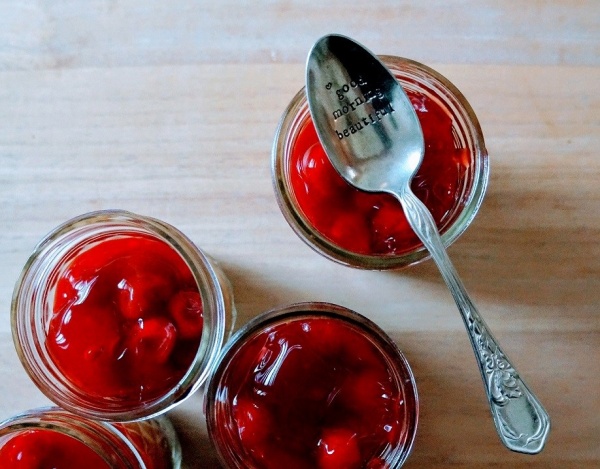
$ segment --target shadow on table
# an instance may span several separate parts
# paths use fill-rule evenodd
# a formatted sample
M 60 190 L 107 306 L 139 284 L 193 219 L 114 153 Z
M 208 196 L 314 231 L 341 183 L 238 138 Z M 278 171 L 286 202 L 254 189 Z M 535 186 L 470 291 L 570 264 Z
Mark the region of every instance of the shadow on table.
M 221 263 L 224 272 L 233 285 L 237 316 L 235 327 L 236 330 L 251 319 L 259 314 L 280 306 L 308 300 L 310 294 L 301 288 L 293 288 L 275 278 L 262 277 L 263 273 L 258 269 L 250 269 L 236 265 L 225 263 Z
M 218 461 L 215 450 L 207 434 L 203 406 L 204 395 L 203 388 L 178 407 L 169 413 L 169 418 L 175 427 L 181 443 L 183 456 L 183 462 L 182 469 L 217 469 L 221 467 Z
M 479 296 L 501 303 L 535 306 L 569 305 L 569 307 L 600 305 L 600 251 L 597 241 L 600 237 L 600 229 L 589 225 L 590 220 L 582 220 L 580 225 L 547 228 L 537 225 L 533 213 L 531 219 L 508 221 L 505 212 L 510 212 L 510 207 L 505 207 L 507 197 L 489 193 L 479 213 L 473 223 L 462 236 L 449 248 L 448 252 L 468 291 L 473 295 L 475 302 Z M 420 264 L 400 271 L 390 272 L 390 275 L 408 276 L 422 280 L 441 283 L 441 277 L 433 261 L 428 260 Z M 548 205 L 548 210 L 553 210 L 554 199 L 549 198 L 537 204 Z M 557 210 L 556 218 L 565 215 Z M 516 195 L 508 200 L 521 200 Z

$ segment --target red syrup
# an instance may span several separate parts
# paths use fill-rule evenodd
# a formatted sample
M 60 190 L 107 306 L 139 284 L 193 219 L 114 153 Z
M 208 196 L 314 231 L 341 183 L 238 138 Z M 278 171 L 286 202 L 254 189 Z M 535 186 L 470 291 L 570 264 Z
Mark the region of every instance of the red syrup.
M 218 382 L 215 392 L 217 407 L 215 430 L 218 440 L 224 441 L 239 462 L 234 467 L 265 469 L 392 469 L 390 462 L 403 444 L 410 446 L 416 422 L 415 396 L 412 389 L 409 397 L 405 397 L 405 387 L 410 380 L 401 378 L 392 361 L 383 349 L 357 325 L 343 319 L 317 316 L 301 316 L 266 327 L 239 345 Z
M 22 431 L 11 437 L 0 447 L 0 467 L 14 469 L 45 469 L 49 468 L 56 469 L 111 469 L 110 465 L 100 456 L 90 448 L 78 440 L 65 434 L 51 430 L 34 429 Z
M 341 248 L 358 254 L 371 255 L 401 255 L 419 248 L 422 244 L 410 227 L 399 202 L 391 194 L 363 192 L 350 185 L 335 171 L 319 141 L 310 116 L 293 143 L 289 166 L 291 184 L 298 204 L 307 219 L 320 234 Z M 424 136 L 425 150 L 423 161 L 411 185 L 416 196 L 424 202 L 431 212 L 439 228 L 443 228 L 461 207 L 470 161 L 470 149 L 456 147 L 452 129 L 452 119 L 445 108 L 436 100 L 412 90 L 406 90 L 420 121 Z
M 160 397 L 171 389 L 182 378 L 193 361 L 199 345 L 202 328 L 202 302 L 197 285 L 187 264 L 168 244 L 149 235 L 138 233 L 109 237 L 76 254 L 61 271 L 56 282 L 54 306 L 48 325 L 46 347 L 57 368 L 75 388 L 89 396 L 135 404 Z

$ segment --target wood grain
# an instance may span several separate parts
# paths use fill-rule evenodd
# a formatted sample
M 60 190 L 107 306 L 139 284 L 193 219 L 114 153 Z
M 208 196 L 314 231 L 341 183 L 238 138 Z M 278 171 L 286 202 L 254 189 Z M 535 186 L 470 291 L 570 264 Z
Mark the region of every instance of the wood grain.
M 431 0 L 424 2 L 401 0 L 375 0 L 367 2 L 296 0 L 261 0 L 251 3 L 235 0 L 185 2 L 181 1 L 94 0 L 86 2 L 85 9 L 76 1 L 50 2 L 40 0 L 4 1 L 0 3 L 0 37 L 6 45 L 0 53 L 0 64 L 10 69 L 136 66 L 166 64 L 304 62 L 308 50 L 319 36 L 333 32 L 346 34 L 366 43 L 380 53 L 405 56 L 429 63 L 492 63 L 598 65 L 600 58 L 598 36 L 600 13 L 596 0 L 514 0 L 499 2 L 492 0 Z
M 47 402 L 24 374 L 11 342 L 9 313 L 13 284 L 36 242 L 49 230 L 72 216 L 101 208 L 123 208 L 160 218 L 180 228 L 199 246 L 221 262 L 234 287 L 240 324 L 274 306 L 301 300 L 326 300 L 355 309 L 379 323 L 403 349 L 415 371 L 421 402 L 421 420 L 414 452 L 405 467 L 591 468 L 600 465 L 600 201 L 600 5 L 595 1 L 539 1 L 367 2 L 261 1 L 250 7 L 244 2 L 122 1 L 85 2 L 0 1 L 0 259 L 0 419 Z M 491 179 L 486 199 L 474 223 L 448 251 L 493 332 L 551 414 L 553 426 L 546 450 L 534 458 L 512 453 L 502 447 L 494 430 L 466 334 L 451 298 L 430 261 L 402 272 L 365 272 L 339 266 L 315 254 L 295 236 L 282 217 L 273 195 L 269 165 L 274 130 L 285 106 L 303 84 L 303 63 L 309 47 L 321 34 L 336 31 L 353 36 L 377 52 L 407 56 L 427 63 L 443 73 L 465 94 L 480 119 L 491 160 Z M 218 468 L 203 422 L 201 392 L 171 413 L 183 442 L 186 468 Z

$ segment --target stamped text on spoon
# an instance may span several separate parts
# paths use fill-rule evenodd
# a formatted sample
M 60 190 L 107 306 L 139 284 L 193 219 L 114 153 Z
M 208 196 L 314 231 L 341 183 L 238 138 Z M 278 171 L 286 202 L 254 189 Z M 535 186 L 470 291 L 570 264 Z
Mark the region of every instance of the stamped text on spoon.
M 335 122 L 344 117 L 346 118 L 342 121 L 345 125 L 342 129 L 335 129 L 337 137 L 341 140 L 359 132 L 368 126 L 377 123 L 386 115 L 391 114 L 394 110 L 390 102 L 385 98 L 385 94 L 376 88 L 372 89 L 363 90 L 367 83 L 361 76 L 356 81 L 352 81 L 334 90 L 332 83 L 327 83 L 326 88 L 327 90 L 335 93 L 341 105 L 331 113 Z M 363 107 L 367 104 L 371 104 L 366 109 Z

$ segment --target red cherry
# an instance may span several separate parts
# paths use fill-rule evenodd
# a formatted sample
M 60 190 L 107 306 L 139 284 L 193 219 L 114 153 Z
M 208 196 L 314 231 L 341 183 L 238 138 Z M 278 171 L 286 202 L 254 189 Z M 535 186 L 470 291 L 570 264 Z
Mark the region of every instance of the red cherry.
M 449 114 L 440 106 L 430 98 L 424 95 L 417 95 L 413 93 L 409 97 L 418 116 L 423 132 L 424 139 L 426 146 L 426 153 L 429 149 L 442 150 L 452 150 L 454 147 L 452 128 L 452 120 Z
M 318 140 L 313 123 L 309 122 L 301 132 L 294 146 L 293 152 L 296 157 L 293 169 L 292 183 L 294 188 L 294 193 L 303 213 L 317 230 L 337 244 L 351 250 L 355 245 L 359 249 L 364 249 L 368 244 L 356 239 L 364 237 L 364 232 L 356 232 L 360 227 L 353 229 L 349 233 L 345 226 L 348 216 L 340 214 L 351 213 L 359 218 L 353 200 L 354 196 L 358 191 L 350 186 L 335 170 Z M 356 220 L 347 220 L 352 227 Z
M 373 207 L 373 215 L 372 222 L 373 230 L 383 236 L 406 230 L 410 230 L 410 226 L 407 221 L 402 207 L 399 202 L 393 196 L 381 195 Z
M 329 235 L 332 240 L 341 247 L 352 252 L 368 254 L 370 251 L 370 232 L 364 216 L 359 212 L 349 211 L 339 211 L 330 215 L 333 221 Z
M 321 145 L 318 141 L 309 147 L 297 161 L 297 171 L 298 177 L 294 186 L 294 192 L 304 214 L 317 229 L 325 234 L 329 232 L 332 221 L 331 214 L 344 210 L 348 203 L 352 190 L 337 173 L 328 159 Z
M 79 291 L 75 287 L 70 279 L 66 277 L 62 277 L 57 281 L 54 296 L 54 311 L 59 311 L 71 305 L 78 299 L 78 295 Z
M 164 308 L 174 289 L 174 285 L 171 277 L 163 275 L 165 273 L 147 272 L 140 270 L 134 270 L 126 273 L 118 284 L 118 303 L 121 314 L 128 319 L 134 319 L 143 318 Z
M 323 431 L 322 436 L 318 444 L 317 453 L 317 460 L 319 469 L 360 469 L 361 465 L 361 457 L 360 450 L 356 433 L 348 429 L 339 428 L 327 429 Z
M 392 399 L 392 388 L 389 376 L 382 371 L 372 369 L 368 369 L 359 373 L 353 373 L 348 375 L 337 397 L 344 407 L 362 415 L 367 415 L 378 419 L 384 414 Z
M 174 325 L 167 318 L 160 317 L 145 319 L 140 319 L 133 327 L 128 343 L 133 354 L 137 361 L 144 361 L 155 364 L 162 364 L 166 363 L 175 347 L 177 339 L 177 331 Z
M 50 324 L 48 332 L 48 342 L 60 353 L 76 353 L 79 361 L 69 362 L 70 366 L 80 367 L 82 360 L 86 362 L 95 361 L 109 362 L 113 360 L 117 351 L 120 340 L 120 324 L 113 309 L 101 307 L 85 307 L 80 304 L 76 304 L 55 314 Z
M 367 469 L 391 469 L 390 465 L 383 459 L 378 457 L 372 459 L 367 463 L 366 468 Z
M 328 175 L 327 168 L 324 163 L 324 153 L 319 152 L 320 146 L 317 142 L 313 144 L 304 151 L 302 157 L 297 162 L 297 170 L 306 183 L 310 183 L 314 181 L 322 181 L 327 179 Z M 315 187 L 319 187 L 316 184 Z
M 305 182 L 310 186 L 311 190 L 317 191 L 323 194 L 335 194 L 337 190 L 346 188 L 347 184 L 334 168 L 327 156 L 322 146 L 317 142 L 310 146 L 299 161 L 299 167 L 300 173 Z
M 48 330 L 47 343 L 48 350 L 52 359 L 66 377 L 84 392 L 94 396 L 111 395 L 114 387 L 119 385 L 119 357 L 123 349 L 121 342 L 121 325 L 117 315 L 113 309 L 109 307 L 83 304 L 76 304 L 54 315 L 50 322 Z
M 126 257 L 137 241 L 139 242 L 139 238 L 125 238 L 111 238 L 100 241 L 87 246 L 75 255 L 70 262 L 67 269 L 62 276 L 63 279 L 68 279 L 74 288 L 81 291 L 86 284 L 96 283 L 99 277 L 106 277 L 108 271 L 112 277 L 115 272 L 109 268 L 110 265 L 121 260 Z M 116 283 L 113 283 L 112 288 L 116 288 Z
M 459 172 L 459 164 L 456 163 L 447 167 L 443 170 L 439 172 L 436 182 L 432 189 L 433 194 L 442 205 L 446 201 L 454 202 L 454 198 L 457 190 L 457 184 Z
M 374 251 L 381 254 L 398 254 L 407 249 L 406 240 L 416 238 L 408 222 L 401 206 L 399 202 L 391 196 L 381 196 L 378 202 L 374 207 L 371 222 L 371 228 L 373 240 L 372 246 Z
M 169 302 L 168 307 L 169 314 L 174 321 L 179 336 L 184 339 L 196 339 L 200 337 L 203 327 L 203 307 L 202 300 L 198 291 L 180 291 L 173 296 Z
M 11 438 L 4 445 L 0 446 L 0 466 L 15 469 L 38 469 L 43 467 L 44 459 L 49 447 L 49 443 L 46 438 L 40 438 L 41 431 L 32 430 L 22 432 Z
M 294 405 L 288 406 L 278 406 L 282 422 L 288 422 L 293 429 L 292 421 L 305 426 L 317 424 L 319 417 L 325 410 L 327 406 L 327 398 L 333 385 L 338 379 L 338 370 L 310 345 L 310 339 L 303 333 L 299 327 L 293 327 L 289 334 L 276 334 L 274 342 L 266 344 L 263 350 L 264 354 L 259 367 L 255 367 L 254 388 L 268 397 L 272 394 L 286 395 Z M 299 326 L 298 322 L 292 326 Z
M 237 396 L 233 405 L 233 415 L 237 428 L 239 436 L 245 447 L 250 449 L 257 448 L 270 437 L 272 430 L 272 423 L 271 416 L 267 410 L 257 402 L 243 397 Z
M 50 430 L 36 430 L 24 431 L 9 439 L 7 443 L 0 447 L 0 467 L 15 469 L 32 469 L 84 467 L 88 469 L 109 469 L 107 463 L 91 449 L 74 438 L 59 432 Z
M 306 331 L 308 337 L 307 350 L 313 350 L 315 354 L 320 356 L 323 360 L 327 361 L 340 354 L 345 353 L 345 344 L 344 339 L 340 334 L 340 326 L 339 321 L 331 319 L 322 318 L 318 319 L 312 319 L 303 323 L 303 327 Z

